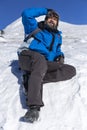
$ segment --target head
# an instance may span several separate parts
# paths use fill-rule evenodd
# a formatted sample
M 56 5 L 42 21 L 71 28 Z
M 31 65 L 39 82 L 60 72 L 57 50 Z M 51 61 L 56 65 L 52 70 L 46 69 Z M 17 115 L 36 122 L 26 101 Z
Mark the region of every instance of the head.
M 57 28 L 59 21 L 59 15 L 54 11 L 49 11 L 45 18 L 45 24 L 47 25 L 52 29 L 57 29 Z

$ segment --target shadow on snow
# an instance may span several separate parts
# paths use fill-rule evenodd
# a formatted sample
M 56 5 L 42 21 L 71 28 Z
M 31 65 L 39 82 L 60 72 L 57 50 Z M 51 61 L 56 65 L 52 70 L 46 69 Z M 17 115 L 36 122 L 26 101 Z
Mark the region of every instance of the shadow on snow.
M 20 85 L 19 92 L 20 97 L 20 101 L 24 110 L 25 109 L 27 108 L 26 103 L 26 97 L 23 92 L 22 81 L 22 72 L 19 67 L 18 60 L 13 60 L 10 65 L 11 67 L 11 72 L 16 76 L 18 80 L 18 84 Z

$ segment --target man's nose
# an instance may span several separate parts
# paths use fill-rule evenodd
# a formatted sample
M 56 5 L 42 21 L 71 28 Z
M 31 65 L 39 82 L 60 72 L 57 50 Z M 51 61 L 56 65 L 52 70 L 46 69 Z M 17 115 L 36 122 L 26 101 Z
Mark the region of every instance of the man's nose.
M 51 19 L 50 22 L 53 23 L 55 22 Z

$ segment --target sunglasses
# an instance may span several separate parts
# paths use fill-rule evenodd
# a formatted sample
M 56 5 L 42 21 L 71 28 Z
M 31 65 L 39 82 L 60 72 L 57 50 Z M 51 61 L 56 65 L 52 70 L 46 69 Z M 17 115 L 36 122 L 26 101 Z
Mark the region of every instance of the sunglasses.
M 48 12 L 47 17 L 49 18 L 56 17 L 54 18 L 59 19 L 59 17 L 57 13 L 53 12 Z

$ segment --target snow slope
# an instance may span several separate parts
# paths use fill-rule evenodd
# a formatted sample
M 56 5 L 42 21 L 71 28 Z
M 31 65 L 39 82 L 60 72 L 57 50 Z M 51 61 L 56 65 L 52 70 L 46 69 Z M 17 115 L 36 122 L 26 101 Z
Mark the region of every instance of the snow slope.
M 59 26 L 60 30 L 62 30 L 63 34 L 63 43 L 62 50 L 64 51 L 65 55 L 65 63 L 67 63 L 75 66 L 77 71 L 77 75 L 70 80 L 64 81 L 63 82 L 49 83 L 44 85 L 43 99 L 45 104 L 45 106 L 41 109 L 39 121 L 33 124 L 25 123 L 20 120 L 27 110 L 27 108 L 25 104 L 25 97 L 22 92 L 21 81 L 21 73 L 19 69 L 18 68 L 18 61 L 17 53 L 16 53 L 19 46 L 23 39 L 23 27 L 21 22 L 21 18 L 20 18 L 5 28 L 5 32 L 3 40 L 0 37 L 0 130 L 54 130 L 87 130 L 87 72 L 86 74 L 87 66 L 87 26 L 81 25 L 82 26 L 73 25 L 66 23 L 60 21 L 60 25 Z

